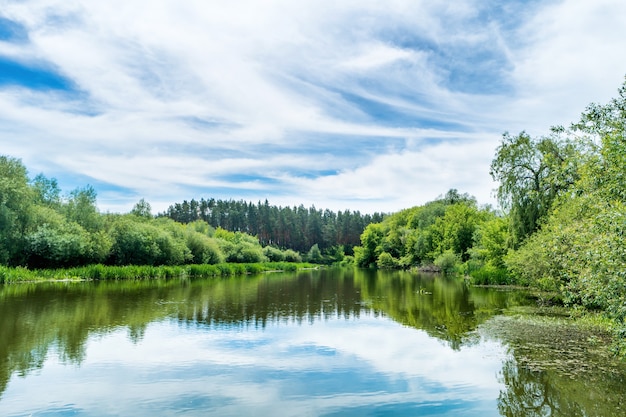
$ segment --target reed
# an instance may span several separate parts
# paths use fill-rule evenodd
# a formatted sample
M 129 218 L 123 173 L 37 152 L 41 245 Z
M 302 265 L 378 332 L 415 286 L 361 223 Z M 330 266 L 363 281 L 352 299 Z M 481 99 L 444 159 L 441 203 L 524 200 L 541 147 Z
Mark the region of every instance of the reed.
M 509 275 L 507 270 L 503 268 L 499 268 L 489 265 L 485 265 L 478 269 L 468 272 L 471 279 L 472 284 L 477 285 L 507 285 L 512 283 L 511 278 Z
M 271 271 L 295 272 L 299 269 L 312 268 L 316 265 L 305 263 L 275 262 L 265 263 L 238 263 L 202 264 L 167 266 L 133 265 L 118 266 L 97 264 L 80 267 L 61 269 L 47 269 L 31 270 L 21 267 L 10 267 L 0 266 L 0 284 L 7 283 L 33 281 L 66 280 L 132 280 L 155 279 L 174 279 L 235 276 L 250 275 Z

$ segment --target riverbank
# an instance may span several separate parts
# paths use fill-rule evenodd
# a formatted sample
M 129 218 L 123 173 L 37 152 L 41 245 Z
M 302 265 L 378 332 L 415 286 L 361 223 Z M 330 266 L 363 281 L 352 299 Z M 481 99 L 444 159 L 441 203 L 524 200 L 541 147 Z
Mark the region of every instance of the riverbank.
M 67 281 L 116 280 L 177 278 L 193 278 L 243 275 L 279 271 L 293 271 L 317 267 L 308 263 L 269 262 L 267 263 L 224 263 L 211 265 L 207 264 L 198 264 L 174 266 L 149 266 L 141 265 L 110 266 L 101 264 L 61 269 L 31 269 L 20 267 L 15 268 L 0 266 L 0 284 L 5 284 L 22 282 Z

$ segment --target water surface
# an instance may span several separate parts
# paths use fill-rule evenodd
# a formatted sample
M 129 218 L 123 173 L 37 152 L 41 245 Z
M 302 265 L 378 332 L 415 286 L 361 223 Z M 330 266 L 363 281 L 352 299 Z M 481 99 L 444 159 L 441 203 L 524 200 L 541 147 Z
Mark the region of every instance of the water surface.
M 325 270 L 222 279 L 5 285 L 0 288 L 0 416 L 209 416 L 336 416 L 433 415 L 442 416 L 622 416 L 625 368 L 600 353 L 604 340 L 561 321 L 526 321 L 514 313 L 533 303 L 523 292 L 468 287 L 458 280 L 396 272 Z

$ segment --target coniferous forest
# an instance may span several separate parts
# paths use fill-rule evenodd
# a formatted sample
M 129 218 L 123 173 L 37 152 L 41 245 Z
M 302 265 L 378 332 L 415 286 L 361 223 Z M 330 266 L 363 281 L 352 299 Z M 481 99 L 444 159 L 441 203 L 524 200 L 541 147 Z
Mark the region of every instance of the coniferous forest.
M 313 206 L 307 209 L 302 205 L 291 207 L 282 207 L 271 205 L 267 201 L 255 203 L 243 201 L 206 199 L 194 200 L 173 204 L 161 215 L 181 223 L 188 223 L 199 220 L 205 221 L 214 228 L 221 228 L 231 231 L 243 232 L 257 237 L 263 246 L 273 246 L 285 249 L 290 249 L 303 253 L 309 250 L 316 243 L 321 251 L 327 251 L 333 248 L 343 247 L 347 255 L 352 255 L 352 248 L 360 243 L 360 236 L 367 224 L 381 222 L 384 216 L 380 213 L 368 214 L 348 210 L 336 212 L 318 209 Z

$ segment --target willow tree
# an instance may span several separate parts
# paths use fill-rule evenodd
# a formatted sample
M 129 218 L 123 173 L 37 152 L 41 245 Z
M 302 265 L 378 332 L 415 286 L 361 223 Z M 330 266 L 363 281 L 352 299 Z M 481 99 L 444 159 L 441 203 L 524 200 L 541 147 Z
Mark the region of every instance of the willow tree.
M 511 246 L 515 248 L 526 238 L 537 230 L 542 219 L 549 213 L 556 198 L 579 179 L 579 146 L 567 137 L 563 138 L 564 128 L 554 128 L 549 136 L 533 138 L 524 131 L 515 137 L 506 132 L 491 164 L 490 175 L 499 182 L 498 193 L 499 204 L 509 213 L 510 225 Z

